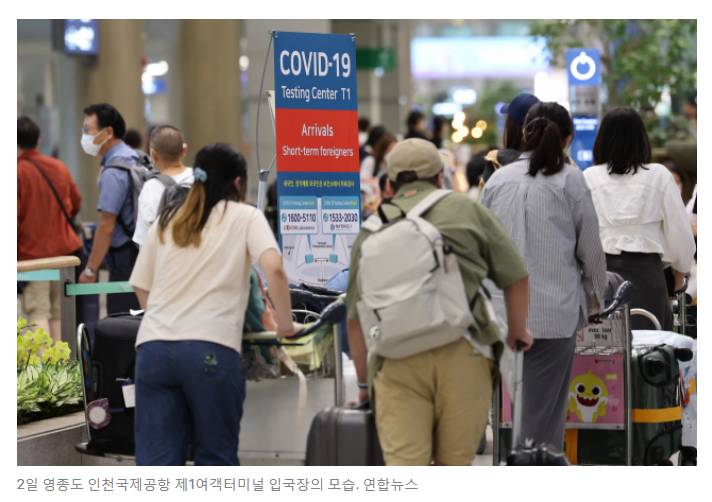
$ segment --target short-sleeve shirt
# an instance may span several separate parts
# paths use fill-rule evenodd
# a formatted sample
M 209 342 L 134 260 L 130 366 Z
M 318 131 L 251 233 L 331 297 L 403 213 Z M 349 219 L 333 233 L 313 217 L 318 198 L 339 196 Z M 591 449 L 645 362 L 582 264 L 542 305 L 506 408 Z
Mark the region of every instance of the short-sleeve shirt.
M 131 236 L 127 234 L 121 222 L 130 230 L 134 225 L 133 186 L 130 173 L 123 169 L 110 168 L 114 160 L 120 159 L 130 162 L 138 162 L 139 156 L 134 150 L 124 143 L 120 142 L 110 149 L 101 161 L 102 168 L 99 180 L 99 199 L 97 209 L 101 212 L 106 212 L 117 216 L 117 222 L 112 236 L 111 247 L 116 249 L 130 241 Z
M 138 212 L 136 222 L 136 228 L 133 237 L 133 241 L 139 245 L 142 245 L 149 228 L 158 217 L 158 211 L 161 200 L 166 188 L 164 184 L 157 178 L 151 178 L 145 182 L 138 199 Z M 177 185 L 191 185 L 194 181 L 192 168 L 187 168 L 182 172 L 174 176 L 171 176 Z
M 503 227 L 489 211 L 478 203 L 473 201 L 465 194 L 452 193 L 445 197 L 422 216 L 435 226 L 456 255 L 468 299 L 473 299 L 483 280 L 488 277 L 499 287 L 503 289 L 528 276 L 526 265 Z M 357 302 L 361 300 L 357 281 L 362 242 L 371 232 L 363 228 L 352 246 L 348 289 L 347 293 L 348 319 L 358 320 Z M 406 213 L 436 188 L 430 182 L 417 181 L 402 186 L 392 201 Z M 499 340 L 493 339 L 485 339 L 487 335 L 472 327 L 469 331 L 476 341 L 485 345 L 491 345 Z M 400 213 L 399 209 L 384 203 L 383 208 L 388 218 L 396 218 Z M 472 312 L 478 321 L 478 310 Z
M 140 251 L 129 282 L 135 287 L 149 291 L 148 304 L 137 338 L 136 346 L 152 341 L 205 341 L 219 344 L 240 351 L 245 313 L 249 296 L 250 265 L 257 262 L 262 254 L 269 249 L 279 250 L 274 236 L 263 214 L 254 207 L 242 203 L 222 201 L 214 207 L 202 232 L 200 246 L 179 247 L 173 242 L 171 223 L 163 233 L 163 243 L 159 242 L 158 225 L 150 227 Z

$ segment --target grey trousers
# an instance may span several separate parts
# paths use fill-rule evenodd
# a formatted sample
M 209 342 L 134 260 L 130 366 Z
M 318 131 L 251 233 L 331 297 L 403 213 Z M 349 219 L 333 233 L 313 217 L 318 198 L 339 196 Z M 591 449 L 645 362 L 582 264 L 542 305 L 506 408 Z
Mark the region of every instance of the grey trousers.
M 571 370 L 576 344 L 576 335 L 562 339 L 536 339 L 531 349 L 524 354 L 523 372 L 522 439 L 532 439 L 537 443 L 548 443 L 562 450 L 564 439 L 564 426 L 567 412 L 568 392 Z

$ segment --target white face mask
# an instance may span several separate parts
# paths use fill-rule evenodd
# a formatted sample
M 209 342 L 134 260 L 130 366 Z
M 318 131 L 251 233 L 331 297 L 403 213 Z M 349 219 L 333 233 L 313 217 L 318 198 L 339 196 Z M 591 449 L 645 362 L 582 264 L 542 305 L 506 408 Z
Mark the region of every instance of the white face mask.
M 95 135 L 82 134 L 81 141 L 81 146 L 85 153 L 91 156 L 97 156 L 102 146 L 109 140 L 108 136 L 101 144 L 94 144 L 94 139 L 101 131 Z

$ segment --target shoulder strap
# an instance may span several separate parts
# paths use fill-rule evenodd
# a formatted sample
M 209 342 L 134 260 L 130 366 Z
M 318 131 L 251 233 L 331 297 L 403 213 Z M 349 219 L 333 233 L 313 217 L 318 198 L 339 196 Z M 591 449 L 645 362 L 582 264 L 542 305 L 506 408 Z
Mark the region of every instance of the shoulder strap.
M 414 218 L 419 217 L 430 209 L 438 202 L 443 198 L 452 192 L 449 190 L 439 189 L 434 191 L 429 194 L 406 214 L 408 218 Z
M 134 163 L 130 163 L 128 159 L 123 157 L 116 157 L 111 160 L 111 164 L 105 166 L 104 169 L 114 168 L 124 170 L 130 172 L 136 166 L 136 162 L 140 159 L 135 159 Z
M 61 211 L 70 227 L 74 230 L 75 226 L 73 222 L 61 201 L 61 200 L 53 184 L 47 175 L 41 167 L 37 163 L 30 159 L 26 158 L 22 160 L 26 160 L 32 164 L 39 172 L 49 187 L 53 194 L 55 199 L 60 207 Z
M 381 218 L 374 214 L 369 217 L 361 226 L 361 228 L 372 232 L 376 232 L 380 230 L 383 226 L 383 222 Z
M 137 206 L 137 198 L 134 193 L 134 183 L 132 171 L 136 164 L 131 164 L 124 158 L 118 157 L 111 160 L 111 164 L 104 167 L 104 169 L 120 169 L 128 173 L 130 186 L 126 196 L 127 200 L 131 195 L 133 203 L 134 218 L 136 217 L 138 209 Z M 119 225 L 126 236 L 128 236 L 130 242 L 135 230 L 135 223 L 134 225 L 134 229 L 131 229 L 127 223 L 123 221 L 122 215 L 120 210 L 116 220 Z
M 162 183 L 165 188 L 178 185 L 177 184 L 177 183 L 173 177 L 164 174 L 158 173 L 151 177 L 156 179 Z

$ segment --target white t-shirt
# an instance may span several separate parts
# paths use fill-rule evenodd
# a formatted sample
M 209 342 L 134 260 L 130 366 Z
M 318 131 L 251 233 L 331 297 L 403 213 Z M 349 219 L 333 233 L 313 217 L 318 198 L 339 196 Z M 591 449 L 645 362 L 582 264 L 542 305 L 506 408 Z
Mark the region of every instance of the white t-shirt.
M 140 251 L 130 281 L 132 286 L 149 291 L 148 305 L 137 337 L 136 346 L 151 341 L 182 341 L 193 340 L 206 341 L 241 350 L 243 324 L 249 296 L 250 265 L 258 261 L 264 251 L 279 248 L 263 214 L 254 207 L 242 203 L 222 201 L 214 207 L 202 233 L 201 245 L 181 248 L 173 243 L 170 223 L 163 234 L 164 244 L 160 243 L 157 224 L 150 227 Z
M 592 166 L 584 171 L 584 176 L 589 187 L 598 217 L 602 245 L 606 254 L 618 254 L 622 252 L 657 253 L 676 270 L 682 273 L 689 272 L 695 251 L 694 241 L 681 195 L 672 175 L 665 166 L 658 164 L 647 164 L 635 174 L 610 175 L 606 165 Z
M 147 231 L 158 216 L 158 210 L 165 188 L 164 184 L 156 178 L 152 178 L 145 183 L 139 196 L 138 205 L 139 206 L 135 231 L 132 240 L 140 246 L 145 239 Z M 184 171 L 177 175 L 171 176 L 178 185 L 191 185 L 194 181 L 192 168 L 188 167 Z

